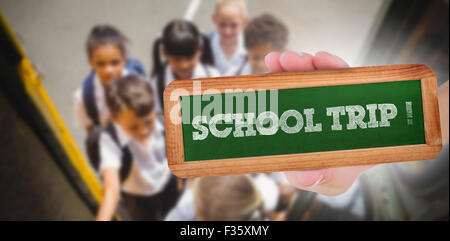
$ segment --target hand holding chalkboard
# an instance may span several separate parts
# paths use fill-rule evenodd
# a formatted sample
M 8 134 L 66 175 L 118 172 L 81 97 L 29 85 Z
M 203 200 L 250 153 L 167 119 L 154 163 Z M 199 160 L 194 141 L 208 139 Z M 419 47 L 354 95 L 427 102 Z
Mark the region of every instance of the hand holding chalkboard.
M 376 165 L 374 164 L 371 165 L 342 167 L 301 171 L 296 171 L 284 172 L 290 184 L 298 188 L 319 193 L 326 195 L 337 195 L 344 192 L 351 187 L 354 182 L 359 175 L 366 170 Z M 325 69 L 330 69 L 349 68 L 348 64 L 340 58 L 325 52 L 318 52 L 315 56 L 305 53 L 297 54 L 293 52 L 287 52 L 282 55 L 280 53 L 272 52 L 266 56 L 266 64 L 270 73 L 287 72 L 305 71 Z
M 359 166 L 351 168 L 324 169 L 311 172 L 307 175 L 295 175 L 288 178 L 299 187 L 316 184 L 313 190 L 331 195 L 343 192 L 368 165 L 380 163 L 432 159 L 441 151 L 441 139 L 438 104 L 436 94 L 436 79 L 432 70 L 424 65 L 402 65 L 349 68 L 345 62 L 332 55 L 322 52 L 313 57 L 306 54 L 301 56 L 289 51 L 280 57 L 277 53 L 267 56 L 268 68 L 274 72 L 290 70 L 307 72 L 282 73 L 174 81 L 164 90 L 164 101 L 168 163 L 173 173 L 180 177 L 191 177 L 281 171 L 291 171 L 350 166 Z M 331 185 L 345 188 L 330 189 Z

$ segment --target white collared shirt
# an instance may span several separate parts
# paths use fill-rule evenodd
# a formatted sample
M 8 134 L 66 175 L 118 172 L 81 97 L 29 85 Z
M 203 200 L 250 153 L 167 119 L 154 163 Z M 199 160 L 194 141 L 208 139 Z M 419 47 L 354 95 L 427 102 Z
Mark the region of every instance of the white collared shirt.
M 122 149 L 126 144 L 131 152 L 132 160 L 131 169 L 129 174 L 122 184 L 121 188 L 124 192 L 137 195 L 149 196 L 158 193 L 163 189 L 170 179 L 171 173 L 168 167 L 165 145 L 164 134 L 164 128 L 157 119 L 155 125 L 150 137 L 150 142 L 148 146 L 144 146 L 126 134 L 120 126 L 114 124 L 119 142 L 121 146 L 119 147 L 109 134 L 104 132 L 101 134 L 99 142 L 101 159 L 99 169 L 100 173 L 107 168 L 120 169 L 122 163 L 121 161 Z
M 203 64 L 199 62 L 194 68 L 192 79 L 204 78 L 219 77 L 220 75 L 218 71 L 213 67 L 208 65 Z M 157 113 L 162 113 L 161 109 L 159 93 L 157 82 L 157 77 L 153 77 L 150 82 L 155 93 L 156 98 L 155 105 L 155 109 Z M 175 80 L 175 78 L 172 70 L 169 64 L 167 64 L 165 68 L 165 77 L 164 79 L 165 87 Z
M 106 104 L 105 93 L 104 88 L 97 74 L 95 74 L 94 79 L 94 90 L 95 102 L 97 109 L 99 117 L 100 124 L 105 127 L 108 122 L 110 113 L 108 108 Z M 79 87 L 81 88 L 77 89 L 74 95 L 75 122 L 77 127 L 85 127 L 94 125 L 94 121 L 89 117 L 83 98 L 83 87 Z M 124 68 L 122 72 L 122 76 L 128 75 L 128 71 Z
M 230 67 L 226 73 L 225 72 L 224 76 L 236 76 L 245 75 L 249 75 L 253 74 L 252 71 L 251 67 L 248 61 L 244 62 L 246 63 L 241 63 L 245 65 L 243 66 L 234 66 Z
M 241 32 L 238 37 L 238 42 L 236 51 L 230 59 L 227 58 L 221 46 L 220 41 L 220 36 L 217 32 L 213 32 L 210 38 L 212 51 L 214 56 L 215 66 L 218 70 L 221 75 L 225 76 L 229 69 L 236 66 L 240 66 L 246 57 L 246 50 L 244 46 L 244 42 L 243 33 Z
M 359 179 L 356 179 L 355 181 L 349 189 L 343 193 L 336 196 L 328 196 L 320 194 L 317 195 L 317 199 L 321 202 L 325 203 L 331 207 L 337 209 L 346 210 L 359 218 L 363 219 L 366 212 L 366 208 L 364 200 L 364 196 Z

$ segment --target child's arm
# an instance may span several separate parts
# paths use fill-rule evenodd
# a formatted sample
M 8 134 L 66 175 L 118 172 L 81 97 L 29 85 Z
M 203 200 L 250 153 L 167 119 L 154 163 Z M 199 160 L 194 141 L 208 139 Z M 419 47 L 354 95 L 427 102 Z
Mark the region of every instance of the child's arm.
M 75 122 L 78 127 L 79 127 L 83 126 L 88 134 L 94 125 L 93 123 L 88 116 L 82 98 L 81 90 L 77 90 L 74 95 L 74 99 L 73 97 L 74 102 Z
M 117 206 L 120 199 L 120 184 L 119 173 L 118 169 L 114 168 L 106 168 L 102 171 L 103 187 L 103 199 L 100 206 L 98 211 L 96 221 L 107 221 L 111 220 L 115 212 Z

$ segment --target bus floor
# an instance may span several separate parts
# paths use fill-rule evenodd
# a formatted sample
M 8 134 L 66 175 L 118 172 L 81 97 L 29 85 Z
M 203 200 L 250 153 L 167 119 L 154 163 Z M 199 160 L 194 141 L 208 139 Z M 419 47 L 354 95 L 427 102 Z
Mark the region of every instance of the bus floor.
M 20 117 L 12 107 L 11 104 L 2 91 L 0 91 L 0 194 L 0 220 L 92 220 L 93 216 L 92 212 L 78 194 L 64 174 L 64 173 L 35 134 L 26 123 Z

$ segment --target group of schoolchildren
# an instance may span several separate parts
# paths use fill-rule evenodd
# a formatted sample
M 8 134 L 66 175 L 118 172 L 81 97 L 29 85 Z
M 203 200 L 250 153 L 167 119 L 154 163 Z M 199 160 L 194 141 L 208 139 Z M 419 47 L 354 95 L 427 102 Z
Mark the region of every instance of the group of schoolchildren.
M 162 96 L 164 89 L 170 82 L 178 80 L 262 73 L 267 71 L 264 61 L 265 55 L 272 51 L 282 51 L 286 48 L 288 32 L 284 24 L 274 16 L 265 14 L 248 21 L 246 6 L 244 0 L 218 0 L 212 17 L 216 31 L 208 35 L 203 34 L 192 22 L 184 20 L 173 20 L 165 26 L 160 37 L 154 41 L 151 72 L 148 76 L 141 63 L 127 55 L 126 47 L 127 39 L 118 29 L 107 25 L 94 27 L 89 34 L 86 45 L 89 64 L 92 69 L 74 96 L 77 121 L 86 129 L 86 150 L 90 163 L 99 175 L 103 188 L 103 195 L 97 214 L 97 220 L 111 220 L 118 209 L 122 208 L 130 220 L 276 220 L 283 219 L 283 213 L 294 194 L 294 189 L 288 185 L 282 174 L 276 173 L 211 177 L 182 180 L 174 176 L 169 170 L 167 162 L 164 129 Z

